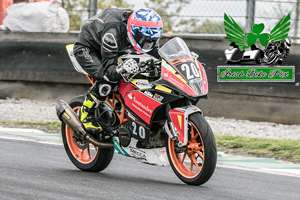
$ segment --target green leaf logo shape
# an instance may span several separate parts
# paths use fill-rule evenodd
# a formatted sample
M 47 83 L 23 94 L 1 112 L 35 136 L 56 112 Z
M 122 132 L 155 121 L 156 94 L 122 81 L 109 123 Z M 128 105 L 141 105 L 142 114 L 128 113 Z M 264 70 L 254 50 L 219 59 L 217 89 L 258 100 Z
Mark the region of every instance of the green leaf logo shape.
M 290 14 L 287 15 L 282 18 L 272 30 L 270 33 L 262 33 L 265 27 L 266 26 L 262 23 L 258 24 L 253 24 L 251 27 L 252 33 L 249 33 L 245 34 L 244 32 L 233 19 L 230 15 L 229 17 L 225 12 L 224 15 L 224 26 L 226 34 L 230 42 L 235 42 L 237 46 L 241 49 L 245 49 L 250 47 L 251 45 L 256 44 L 258 40 L 261 45 L 265 47 L 267 46 L 269 42 L 282 41 L 287 37 L 288 37 L 288 33 L 290 29 Z
M 266 33 L 262 33 L 264 34 L 260 34 L 258 37 L 259 40 L 262 46 L 266 47 L 267 46 L 270 39 L 270 34 Z
M 250 46 L 256 43 L 257 38 L 258 40 L 258 35 L 251 33 L 247 33 L 245 37 L 247 41 L 248 46 Z
M 251 29 L 254 34 L 258 35 L 263 31 L 265 27 L 263 23 L 259 23 L 261 24 L 252 24 Z

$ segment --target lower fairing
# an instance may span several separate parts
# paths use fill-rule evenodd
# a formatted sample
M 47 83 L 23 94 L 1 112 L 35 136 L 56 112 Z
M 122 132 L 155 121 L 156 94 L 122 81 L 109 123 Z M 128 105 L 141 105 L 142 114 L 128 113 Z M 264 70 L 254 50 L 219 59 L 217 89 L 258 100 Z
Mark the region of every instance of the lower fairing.
M 127 156 L 135 158 L 140 161 L 144 163 L 149 164 L 160 166 L 168 166 L 170 165 L 168 159 L 166 149 L 166 147 L 154 148 L 149 149 L 139 148 L 136 147 L 138 140 L 134 139 L 131 139 L 131 142 L 128 147 L 121 147 L 118 138 L 114 138 L 114 146 L 116 151 L 121 154 L 125 156 Z

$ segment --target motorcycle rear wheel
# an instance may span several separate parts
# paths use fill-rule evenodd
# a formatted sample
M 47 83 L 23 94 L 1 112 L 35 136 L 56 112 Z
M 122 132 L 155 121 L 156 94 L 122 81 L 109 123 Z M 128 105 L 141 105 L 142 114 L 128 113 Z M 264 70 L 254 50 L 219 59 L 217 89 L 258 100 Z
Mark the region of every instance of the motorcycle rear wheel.
M 112 159 L 114 153 L 114 149 L 102 149 L 95 146 L 84 141 L 76 141 L 73 137 L 74 134 L 72 129 L 63 122 L 61 128 L 62 134 L 62 138 L 65 149 L 67 154 L 69 158 L 75 166 L 81 170 L 91 172 L 98 172 L 104 170 L 108 166 Z M 84 96 L 80 96 L 70 101 L 69 105 L 76 113 L 80 113 L 79 112 L 84 100 Z
M 200 113 L 193 113 L 189 118 L 188 126 L 189 130 L 189 139 L 186 148 L 182 151 L 175 143 L 175 141 L 168 137 L 167 153 L 170 164 L 173 170 L 177 177 L 187 184 L 192 185 L 201 185 L 208 181 L 211 177 L 214 172 L 216 166 L 217 156 L 217 150 L 214 136 L 212 131 L 208 123 Z

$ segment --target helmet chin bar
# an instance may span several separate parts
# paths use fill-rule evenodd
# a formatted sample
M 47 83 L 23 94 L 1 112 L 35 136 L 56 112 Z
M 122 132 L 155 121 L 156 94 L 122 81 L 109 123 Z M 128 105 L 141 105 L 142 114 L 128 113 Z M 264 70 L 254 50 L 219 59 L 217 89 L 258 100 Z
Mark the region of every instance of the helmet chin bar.
M 140 48 L 140 47 L 138 43 L 137 45 L 139 48 L 143 53 L 147 53 L 151 51 L 153 49 L 146 49 Z
M 127 32 L 127 38 L 131 44 L 138 53 L 142 53 L 141 54 L 150 52 L 156 44 L 156 42 L 153 46 L 152 44 L 153 47 L 150 49 L 145 49 L 141 48 L 141 47 L 135 40 L 132 36 L 130 32 L 128 30 Z
M 128 27 L 128 24 L 127 27 L 127 37 L 129 40 L 131 44 L 138 53 L 144 53 L 137 45 L 135 42 L 130 30 Z

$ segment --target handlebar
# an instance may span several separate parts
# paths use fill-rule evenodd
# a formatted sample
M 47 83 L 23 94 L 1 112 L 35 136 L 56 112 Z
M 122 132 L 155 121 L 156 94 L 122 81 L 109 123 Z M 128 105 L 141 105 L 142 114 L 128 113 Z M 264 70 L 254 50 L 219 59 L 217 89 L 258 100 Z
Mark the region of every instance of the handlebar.
M 130 82 L 138 75 L 142 75 L 148 78 L 151 78 L 156 79 L 160 77 L 161 60 L 157 60 L 149 59 L 149 60 L 141 62 L 138 65 L 140 69 L 141 70 L 134 74 L 120 73 L 120 74 L 126 83 L 129 82 Z

